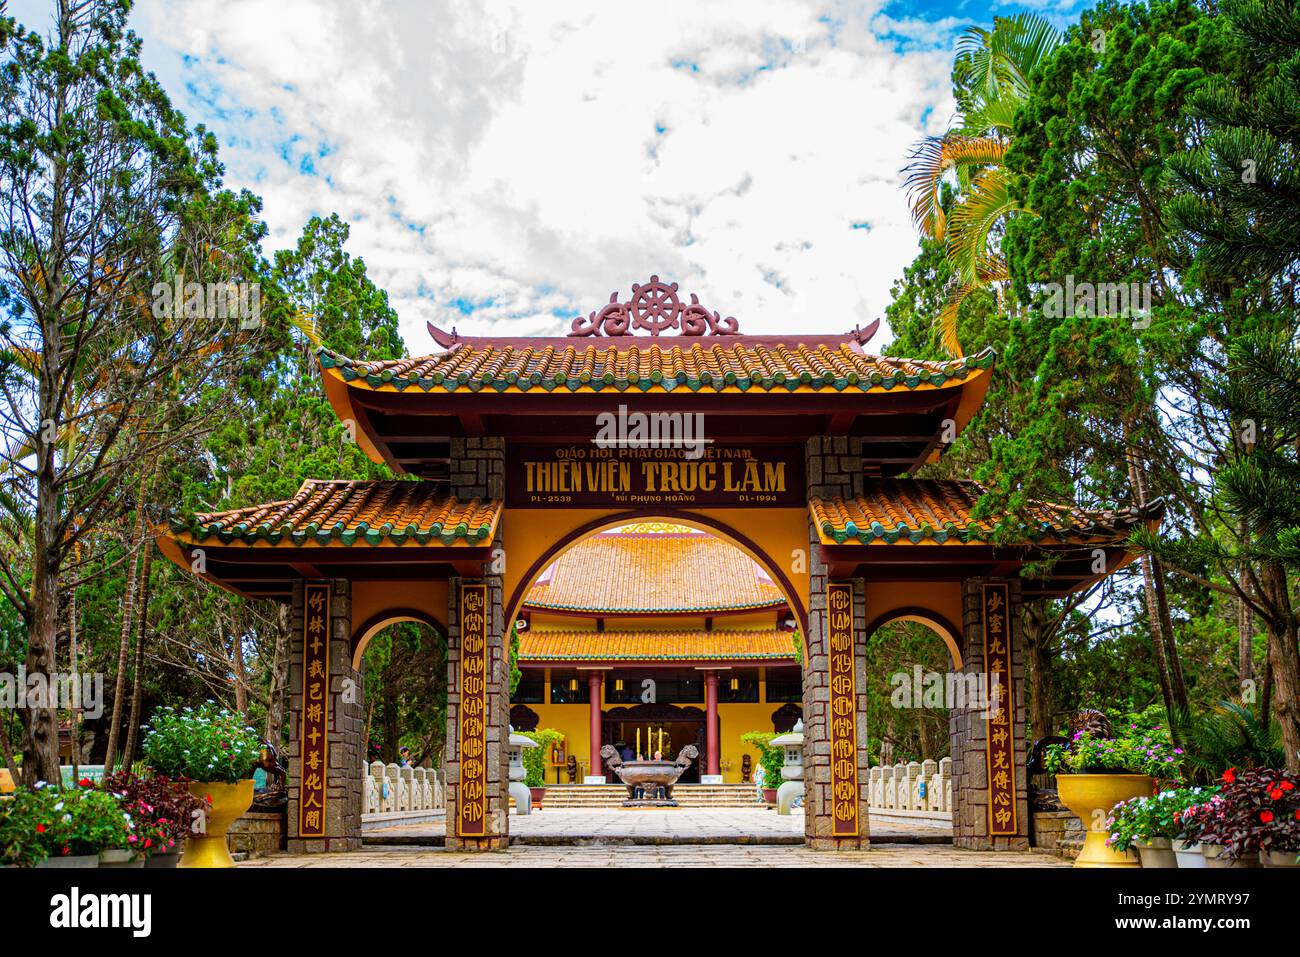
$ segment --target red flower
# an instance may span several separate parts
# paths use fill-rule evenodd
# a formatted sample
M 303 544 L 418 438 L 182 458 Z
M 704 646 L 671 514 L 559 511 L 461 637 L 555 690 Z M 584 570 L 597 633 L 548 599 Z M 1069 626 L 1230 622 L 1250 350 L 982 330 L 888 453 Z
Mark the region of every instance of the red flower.
M 1235 767 L 1231 767 L 1225 771 L 1222 777 L 1222 780 L 1227 783 L 1232 783 L 1236 780 L 1235 771 Z
M 1279 788 L 1275 788 L 1269 792 L 1270 798 L 1275 801 L 1280 800 L 1283 796 L 1283 791 Z
M 88 788 L 93 787 L 93 783 L 91 779 L 87 777 L 84 777 L 77 783 L 82 787 Z
M 1284 791 L 1289 791 L 1294 789 L 1294 784 L 1289 781 L 1284 781 L 1278 786 Z
M 37 824 L 36 829 L 37 833 L 45 833 L 45 824 Z M 1297 813 L 1300 814 L 1300 812 Z
M 1273 822 L 1274 817 L 1273 813 L 1269 810 L 1264 810 L 1260 812 L 1260 820 L 1266 824 Z

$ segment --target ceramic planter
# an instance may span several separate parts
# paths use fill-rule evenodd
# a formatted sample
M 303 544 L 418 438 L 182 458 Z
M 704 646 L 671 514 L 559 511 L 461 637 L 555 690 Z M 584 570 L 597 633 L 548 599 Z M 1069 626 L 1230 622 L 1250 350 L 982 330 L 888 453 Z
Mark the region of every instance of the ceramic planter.
M 1201 869 L 1206 867 L 1206 861 L 1201 849 L 1200 843 L 1190 843 L 1175 839 L 1172 843 L 1177 862 L 1178 869 Z
M 1141 867 L 1149 869 L 1172 869 L 1178 866 L 1171 840 L 1165 837 L 1154 837 L 1145 842 L 1135 842 L 1141 862 Z
M 156 854 L 147 859 L 144 864 L 145 869 L 168 868 L 174 868 L 178 866 L 179 860 L 181 855 L 179 851 L 174 851 L 163 854 Z
M 1288 867 L 1293 868 L 1300 867 L 1300 851 L 1294 850 L 1260 850 L 1260 863 L 1266 867 Z
M 1133 851 L 1123 852 L 1114 851 L 1106 845 L 1105 820 L 1116 803 L 1138 797 L 1151 796 L 1154 790 L 1154 778 L 1144 775 L 1118 774 L 1058 774 L 1057 779 L 1059 799 L 1082 821 L 1086 834 L 1083 848 L 1075 862 L 1074 867 L 1141 867 L 1138 857 Z
M 222 868 L 235 866 L 227 845 L 227 831 L 230 825 L 250 808 L 253 797 L 253 781 L 252 778 L 235 783 L 193 782 L 189 784 L 189 792 L 202 799 L 211 798 L 211 807 L 207 812 L 205 834 L 190 834 L 179 864 L 180 867 Z
M 142 868 L 145 860 L 130 849 L 110 849 L 101 851 L 99 855 L 99 867 L 106 868 Z
M 84 855 L 51 857 L 36 866 L 40 868 L 60 869 L 69 868 L 99 868 L 99 854 Z
M 1202 843 L 1201 848 L 1207 868 L 1244 868 L 1259 867 L 1258 854 L 1244 854 L 1234 859 L 1229 857 L 1224 846 Z
M 778 789 L 774 788 L 763 788 L 763 797 L 764 801 L 767 805 L 776 806 L 777 800 Z

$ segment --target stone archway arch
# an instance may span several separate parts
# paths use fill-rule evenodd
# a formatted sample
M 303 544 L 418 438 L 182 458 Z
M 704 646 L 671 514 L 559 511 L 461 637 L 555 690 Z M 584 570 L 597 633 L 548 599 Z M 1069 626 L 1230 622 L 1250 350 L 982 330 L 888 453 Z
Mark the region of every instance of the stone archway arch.
M 378 612 L 354 628 L 351 636 L 352 662 L 353 669 L 361 672 L 365 650 L 370 642 L 377 634 L 390 625 L 405 622 L 422 623 L 432 628 L 445 639 L 447 634 L 446 625 L 431 613 L 418 608 L 396 607 Z
M 947 648 L 954 671 L 960 671 L 964 666 L 964 658 L 961 648 L 961 631 L 943 615 L 928 608 L 917 606 L 903 606 L 880 614 L 868 623 L 865 629 L 866 641 L 870 642 L 877 631 L 886 625 L 898 621 L 914 622 L 926 626 L 942 640 Z
M 661 521 L 682 525 L 719 538 L 740 549 L 769 575 L 782 593 L 794 615 L 804 641 L 805 665 L 807 661 L 808 606 L 805 596 L 784 569 L 764 547 L 732 525 L 713 516 L 692 511 L 658 508 L 642 508 L 609 514 L 582 522 L 561 535 L 530 564 L 511 592 L 505 606 L 507 623 L 515 620 L 529 590 L 541 574 L 566 551 L 587 538 L 613 528 L 635 523 Z M 509 529 L 507 524 L 505 533 L 508 541 Z

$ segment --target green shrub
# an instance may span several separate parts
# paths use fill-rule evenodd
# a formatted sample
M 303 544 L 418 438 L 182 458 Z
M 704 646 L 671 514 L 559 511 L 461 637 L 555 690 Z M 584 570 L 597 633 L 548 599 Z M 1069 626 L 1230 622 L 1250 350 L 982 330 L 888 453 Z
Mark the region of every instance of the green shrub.
M 209 701 L 197 709 L 186 708 L 179 712 L 167 706 L 155 711 L 147 728 L 143 744 L 143 756 L 155 772 L 169 777 L 216 783 L 234 783 L 253 777 L 254 765 L 261 755 L 261 739 L 257 732 L 245 725 L 242 717 Z
M 784 766 L 784 748 L 771 746 L 771 741 L 780 735 L 776 732 L 751 731 L 741 734 L 741 741 L 753 747 L 760 753 L 759 767 L 762 771 L 764 788 L 778 788 L 782 782 L 781 770 Z
M 547 760 L 552 745 L 564 740 L 564 733 L 552 728 L 544 728 L 533 731 L 516 732 L 538 743 L 538 747 L 522 749 L 522 760 L 527 773 L 523 784 L 529 787 L 546 787 L 545 775 Z

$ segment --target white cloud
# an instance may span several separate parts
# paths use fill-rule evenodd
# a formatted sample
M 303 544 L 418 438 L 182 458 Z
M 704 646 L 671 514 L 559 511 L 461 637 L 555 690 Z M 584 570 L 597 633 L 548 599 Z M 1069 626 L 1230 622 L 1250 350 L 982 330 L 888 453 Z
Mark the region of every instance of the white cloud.
M 948 88 L 952 39 L 964 23 L 953 19 L 907 20 L 881 14 L 882 3 L 787 2 L 611 4 L 603 0 L 557 3 L 204 0 L 141 0 L 133 21 L 146 43 L 146 60 L 190 118 L 218 132 L 231 186 L 246 186 L 263 196 L 273 247 L 290 245 L 311 214 L 337 212 L 352 225 L 351 249 L 390 294 L 413 352 L 431 349 L 424 320 L 473 332 L 558 333 L 568 328 L 552 311 L 590 311 L 655 271 L 753 332 L 840 331 L 882 315 L 890 285 L 916 252 L 899 171 L 918 136 L 938 130 L 953 110 Z M 460 314 L 458 299 L 477 304 L 471 318 Z

